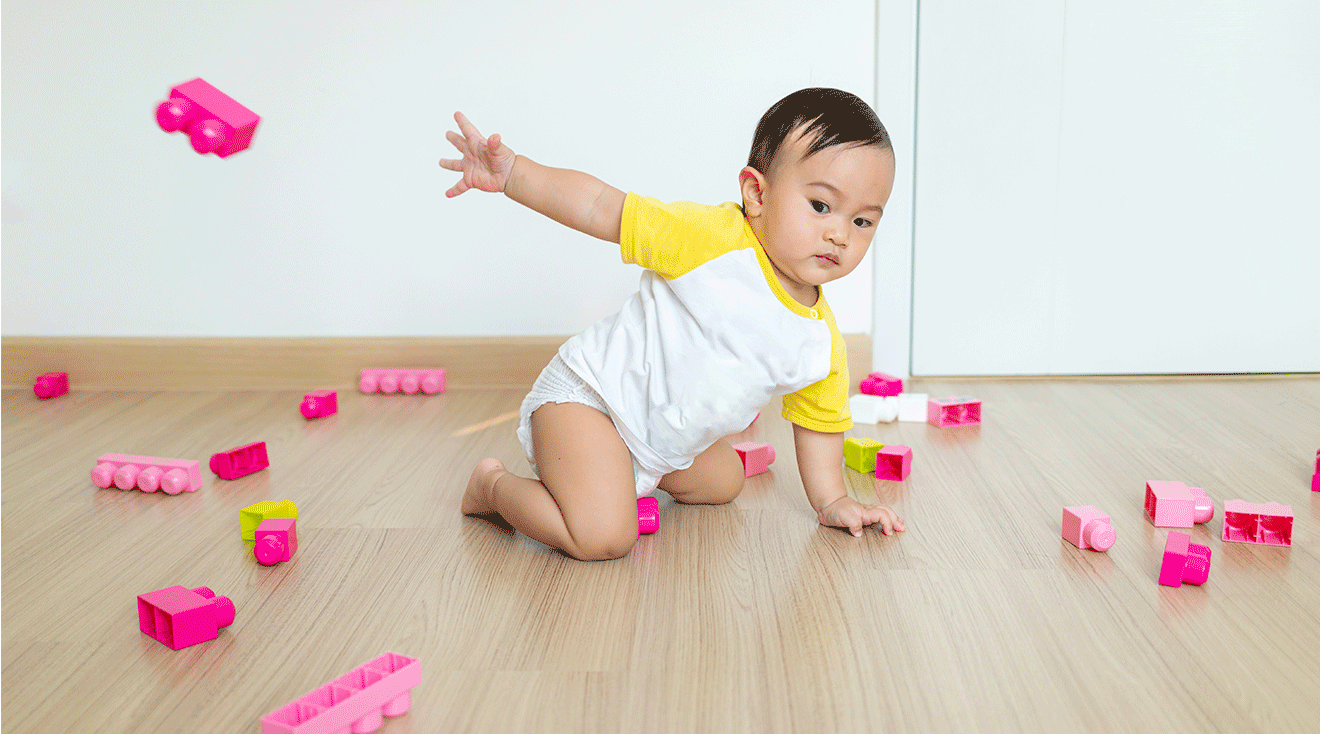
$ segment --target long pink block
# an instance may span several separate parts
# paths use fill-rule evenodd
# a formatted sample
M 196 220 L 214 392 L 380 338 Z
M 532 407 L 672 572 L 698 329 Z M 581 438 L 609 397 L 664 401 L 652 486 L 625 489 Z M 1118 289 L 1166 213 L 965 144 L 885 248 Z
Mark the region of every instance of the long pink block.
M 211 455 L 208 468 L 222 479 L 231 480 L 266 469 L 269 465 L 266 443 L 262 441 L 238 447 Z
M 284 561 L 291 560 L 297 549 L 296 519 L 288 518 L 272 518 L 263 520 L 254 533 L 254 555 L 261 564 L 268 566 Z
M 1317 450 L 1315 470 L 1312 480 L 1311 488 L 1313 492 L 1320 492 L 1320 450 Z
M 1191 528 L 1195 524 L 1208 522 L 1214 515 L 1214 505 L 1203 489 L 1194 487 L 1188 487 L 1180 481 L 1149 480 L 1146 485 L 1144 507 L 1147 515 L 1156 527 L 1170 527 Z
M 410 394 L 416 393 L 419 389 L 426 394 L 435 394 L 445 392 L 445 373 L 443 369 L 363 369 L 360 374 L 359 386 L 362 392 L 367 393 L 380 392 L 389 394 L 401 391 Z
M 1227 541 L 1286 546 L 1291 546 L 1291 539 L 1294 517 L 1292 507 L 1274 502 L 1259 504 L 1248 503 L 1242 500 L 1229 500 L 1224 503 L 1224 517 L 1221 540 Z
M 418 659 L 392 653 L 386 653 L 368 663 L 273 711 L 261 719 L 262 734 L 342 734 L 351 730 L 354 734 L 366 734 L 380 727 L 384 716 L 394 717 L 407 713 L 411 706 L 411 689 L 420 683 L 420 663 Z
M 775 460 L 776 456 L 773 446 L 767 443 L 744 442 L 732 445 L 744 465 L 745 477 L 750 477 L 765 472 Z
M 300 411 L 304 418 L 311 419 L 325 417 L 337 413 L 337 392 L 332 390 L 322 390 L 309 393 L 305 395 L 299 407 Z
M 899 481 L 905 480 L 910 474 L 913 454 L 911 448 L 903 445 L 890 444 L 883 447 L 876 453 L 876 464 L 875 475 L 877 479 Z
M 1207 546 L 1191 543 L 1189 534 L 1178 531 L 1171 531 L 1167 539 L 1159 579 L 1159 584 L 1178 588 L 1185 582 L 1200 586 L 1207 580 L 1210 566 L 1211 552 Z
M 112 484 L 123 490 L 131 489 L 135 486 L 145 492 L 153 492 L 158 488 L 171 495 L 195 491 L 201 487 L 202 480 L 199 461 L 145 456 L 113 454 L 107 453 L 97 458 L 97 465 L 91 470 L 91 478 L 94 484 L 101 488 L 109 488 Z
M 34 383 L 33 390 L 36 396 L 43 399 L 51 398 L 63 395 L 68 392 L 68 377 L 67 372 L 47 372 L 38 377 Z
M 885 397 L 900 395 L 904 389 L 902 379 L 884 373 L 874 372 L 862 380 L 859 386 L 860 393 Z
M 932 398 L 927 401 L 927 423 L 940 428 L 964 425 L 981 425 L 982 407 L 981 401 L 973 397 L 961 396 L 953 396 L 939 399 Z
M 655 533 L 658 529 L 659 522 L 658 515 L 658 499 L 652 495 L 646 497 L 638 498 L 637 504 L 639 523 L 639 535 Z
M 1116 532 L 1112 526 L 1110 516 L 1093 506 L 1063 507 L 1062 538 L 1081 549 L 1089 549 L 1103 552 L 1112 547 L 1116 539 Z
M 166 101 L 159 104 L 156 113 L 157 124 L 166 132 L 184 131 L 188 134 L 194 150 L 200 154 L 213 152 L 219 157 L 224 158 L 248 148 L 261 117 L 202 79 L 198 78 L 172 88 Z
M 230 625 L 234 621 L 235 609 L 231 600 L 223 596 L 218 596 L 206 586 L 190 589 L 178 585 L 137 596 L 140 630 L 170 648 L 174 650 L 217 638 L 219 629 Z

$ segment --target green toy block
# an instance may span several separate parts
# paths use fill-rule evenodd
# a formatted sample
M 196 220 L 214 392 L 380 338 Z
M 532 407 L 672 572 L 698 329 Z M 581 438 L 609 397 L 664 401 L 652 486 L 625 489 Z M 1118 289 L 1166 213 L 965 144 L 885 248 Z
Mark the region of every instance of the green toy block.
M 241 535 L 243 540 L 255 540 L 255 531 L 263 520 L 272 518 L 281 519 L 298 519 L 298 509 L 292 500 L 284 500 L 279 502 L 263 501 L 244 508 L 240 512 Z
M 871 439 L 863 438 L 846 438 L 844 446 L 844 457 L 846 465 L 859 472 L 874 472 L 876 465 L 876 455 L 886 445 Z

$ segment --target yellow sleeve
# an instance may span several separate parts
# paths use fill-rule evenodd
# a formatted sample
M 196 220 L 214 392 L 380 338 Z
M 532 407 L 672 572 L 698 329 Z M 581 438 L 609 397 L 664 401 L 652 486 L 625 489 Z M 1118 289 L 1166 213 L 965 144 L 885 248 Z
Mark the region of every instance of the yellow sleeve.
M 622 213 L 620 243 L 623 261 L 652 270 L 666 279 L 673 279 L 725 253 L 751 245 L 747 240 L 750 230 L 745 231 L 745 221 L 736 204 L 728 203 L 715 207 L 687 202 L 663 203 L 656 199 L 628 192 Z
M 823 379 L 793 393 L 784 395 L 782 416 L 793 423 L 812 430 L 828 433 L 837 433 L 850 430 L 853 426 L 848 400 L 850 385 L 846 345 L 834 322 L 833 314 L 826 305 L 823 310 L 831 330 L 831 365 L 829 374 Z M 825 306 L 823 297 L 817 307 Z

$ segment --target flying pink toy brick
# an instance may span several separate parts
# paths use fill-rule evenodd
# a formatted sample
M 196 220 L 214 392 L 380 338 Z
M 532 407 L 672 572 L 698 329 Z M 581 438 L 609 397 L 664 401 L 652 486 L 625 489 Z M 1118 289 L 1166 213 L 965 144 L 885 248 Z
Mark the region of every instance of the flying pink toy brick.
M 297 540 L 296 519 L 286 518 L 270 518 L 262 521 L 255 531 L 254 557 L 263 565 L 270 566 L 280 562 L 290 560 L 296 552 L 298 544 Z
M 969 425 L 979 425 L 982 421 L 982 402 L 976 398 L 964 396 L 952 396 L 939 399 L 932 398 L 927 401 L 927 422 L 931 425 L 942 428 L 954 426 Z
M 168 99 L 157 106 L 156 115 L 158 125 L 166 132 L 182 131 L 188 134 L 193 148 L 199 155 L 213 152 L 219 157 L 224 158 L 248 148 L 261 117 L 200 78 L 178 85 L 170 90 Z
M 1111 548 L 1116 540 L 1116 532 L 1112 526 L 1110 516 L 1093 506 L 1063 507 L 1062 530 L 1062 538 L 1081 549 L 1089 549 L 1103 552 Z
M 420 681 L 420 663 L 418 659 L 392 653 L 386 653 L 261 718 L 261 734 L 344 734 L 348 732 L 368 734 L 375 731 L 382 725 L 384 716 L 395 717 L 407 713 L 411 707 L 411 691 Z
M 1190 542 L 1190 535 L 1179 531 L 1171 531 L 1166 541 L 1159 579 L 1161 585 L 1179 587 L 1185 582 L 1200 586 L 1208 579 L 1211 557 L 1211 551 L 1208 547 Z
M 140 631 L 174 650 L 217 638 L 219 629 L 230 625 L 234 621 L 235 609 L 231 600 L 223 596 L 218 596 L 206 586 L 190 589 L 178 585 L 137 596 Z
M 903 379 L 875 371 L 862 380 L 859 386 L 860 393 L 877 396 L 886 397 L 899 395 L 903 390 Z
M 233 480 L 265 469 L 269 467 L 266 442 L 260 441 L 221 452 L 212 455 L 209 462 L 209 469 L 224 480 Z
M 652 495 L 646 497 L 638 498 L 637 504 L 639 523 L 639 535 L 655 533 L 658 529 L 659 522 L 658 513 L 658 499 Z
M 1229 500 L 1224 503 L 1224 517 L 1221 540 L 1226 541 L 1284 546 L 1291 546 L 1291 539 L 1294 517 L 1292 507 L 1274 502 L 1259 504 L 1248 503 L 1242 500 Z
M 33 392 L 38 398 L 47 399 L 63 395 L 68 392 L 68 377 L 67 372 L 48 372 L 38 377 L 34 383 Z
M 1195 524 L 1205 523 L 1213 518 L 1214 505 L 1202 488 L 1188 487 L 1181 481 L 1149 480 L 1146 484 L 1144 507 L 1147 515 L 1156 527 L 1168 527 L 1191 528 Z
M 732 445 L 744 465 L 745 477 L 749 477 L 765 472 L 774 461 L 776 457 L 774 447 L 767 443 L 744 442 Z
M 420 391 L 429 395 L 445 392 L 445 373 L 443 369 L 363 369 L 360 374 L 359 387 L 363 393 L 380 392 L 390 394 L 401 391 L 408 394 L 413 394 Z
M 309 393 L 305 395 L 299 407 L 301 415 L 308 420 L 324 417 L 337 413 L 337 392 L 332 390 L 322 390 Z
M 886 445 L 877 452 L 875 474 L 877 479 L 896 481 L 905 480 L 910 475 L 913 455 L 910 447 L 902 445 L 891 444 Z
M 115 454 L 107 453 L 97 458 L 97 465 L 91 470 L 91 479 L 98 488 L 109 488 L 112 484 L 122 490 L 128 490 L 136 487 L 145 492 L 153 492 L 159 489 L 172 496 L 185 491 L 192 492 L 200 488 L 202 481 L 199 462 L 195 460 L 184 460 L 145 456 Z

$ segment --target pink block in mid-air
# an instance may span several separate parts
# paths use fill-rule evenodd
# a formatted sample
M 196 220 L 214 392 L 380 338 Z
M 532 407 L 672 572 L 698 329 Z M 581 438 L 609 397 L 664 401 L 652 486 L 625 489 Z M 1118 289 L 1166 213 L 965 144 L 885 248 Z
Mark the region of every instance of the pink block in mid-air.
M 188 589 L 182 586 L 173 586 L 137 596 L 140 630 L 173 650 L 177 650 L 202 642 L 218 638 L 219 629 L 230 625 L 234 621 L 235 607 L 229 598 L 217 595 L 207 587 Z
M 653 496 L 648 496 L 637 499 L 637 504 L 639 524 L 639 535 L 655 533 L 658 529 L 659 522 L 658 515 L 658 499 Z
M 296 519 L 288 518 L 270 518 L 262 521 L 255 531 L 254 555 L 261 564 L 268 566 L 291 559 L 296 552 L 298 544 L 297 540 Z
M 1210 566 L 1211 552 L 1208 547 L 1190 542 L 1190 535 L 1179 531 L 1171 531 L 1166 541 L 1159 579 L 1159 584 L 1179 588 L 1184 582 L 1200 586 L 1207 580 Z
M 43 399 L 51 398 L 63 395 L 68 392 L 68 377 L 67 372 L 48 372 L 38 377 L 34 383 L 33 390 L 36 396 Z
M 745 477 L 749 477 L 765 472 L 775 460 L 776 456 L 773 446 L 767 443 L 744 442 L 732 445 L 744 465 Z
M 363 369 L 360 374 L 359 386 L 362 392 L 367 393 L 380 392 L 389 394 L 401 391 L 410 395 L 419 391 L 429 394 L 443 393 L 445 389 L 445 373 L 443 369 Z
M 902 379 L 884 373 L 876 372 L 870 374 L 860 382 L 859 389 L 860 393 L 884 397 L 896 396 L 903 392 L 903 383 Z
M 179 85 L 170 90 L 168 99 L 157 106 L 156 115 L 158 125 L 166 132 L 182 131 L 188 134 L 194 150 L 200 154 L 214 153 L 222 159 L 249 147 L 260 117 L 202 79 L 198 78 Z
M 211 455 L 208 468 L 222 479 L 231 480 L 266 469 L 269 465 L 266 444 L 263 440 Z
M 1089 549 L 1103 552 L 1112 547 L 1116 539 L 1116 532 L 1112 526 L 1110 516 L 1093 506 L 1063 507 L 1062 538 L 1081 549 Z
M 322 390 L 309 393 L 305 395 L 300 405 L 300 411 L 304 418 L 311 419 L 325 417 L 337 413 L 337 392 L 332 390 Z
M 376 731 L 383 724 L 383 716 L 395 717 L 407 713 L 411 707 L 411 691 L 420 681 L 420 663 L 418 659 L 392 653 L 386 653 L 261 718 L 261 734 L 321 734 L 368 733 Z
M 897 481 L 905 480 L 910 474 L 913 454 L 911 448 L 903 445 L 890 444 L 886 445 L 877 452 L 875 475 L 877 479 Z
M 1203 489 L 1195 487 L 1188 487 L 1180 481 L 1149 480 L 1146 485 L 1144 505 L 1146 514 L 1156 527 L 1170 527 L 1191 528 L 1195 524 L 1205 523 L 1212 519 L 1214 512 L 1214 505 Z
M 1248 503 L 1242 500 L 1229 500 L 1224 503 L 1224 515 L 1221 539 L 1227 541 L 1285 546 L 1291 546 L 1291 539 L 1294 517 L 1292 507 L 1274 502 L 1259 504 Z
M 193 492 L 200 488 L 202 481 L 199 462 L 195 460 L 184 460 L 145 456 L 113 454 L 107 453 L 97 458 L 97 465 L 90 471 L 93 484 L 101 488 L 108 488 L 113 485 L 123 490 L 138 488 L 145 492 L 153 492 L 158 488 L 167 494 L 174 495 L 184 491 Z
M 972 397 L 962 396 L 952 396 L 939 399 L 932 398 L 927 401 L 927 422 L 931 425 L 942 428 L 946 427 L 966 425 L 979 425 L 982 421 L 982 404 L 980 400 Z

